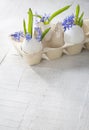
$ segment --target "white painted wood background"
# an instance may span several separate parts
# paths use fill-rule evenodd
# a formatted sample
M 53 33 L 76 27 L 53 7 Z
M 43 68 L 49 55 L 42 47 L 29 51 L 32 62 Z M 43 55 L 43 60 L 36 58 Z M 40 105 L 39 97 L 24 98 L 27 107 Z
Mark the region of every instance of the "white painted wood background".
M 45 12 L 50 12 L 62 7 L 68 4 L 74 4 L 67 12 L 60 16 L 54 21 L 62 19 L 69 14 L 71 14 L 77 3 L 80 3 L 82 11 L 85 11 L 85 18 L 89 16 L 89 1 L 87 0 L 44 0 L 46 1 L 38 0 L 0 0 L 0 130 L 89 130 L 89 52 L 84 50 L 81 54 L 74 56 L 67 56 L 65 55 L 60 59 L 52 61 L 42 61 L 41 64 L 32 67 L 28 66 L 18 54 L 14 48 L 9 38 L 9 34 L 22 29 L 22 22 L 23 18 L 27 16 L 26 14 L 29 7 L 32 7 L 32 9 L 42 13 Z

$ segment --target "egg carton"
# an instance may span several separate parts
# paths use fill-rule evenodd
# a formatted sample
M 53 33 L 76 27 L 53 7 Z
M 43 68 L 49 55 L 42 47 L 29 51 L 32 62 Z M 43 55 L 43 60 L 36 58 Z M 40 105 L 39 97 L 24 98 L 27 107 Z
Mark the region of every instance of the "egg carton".
M 13 44 L 17 51 L 29 65 L 33 65 L 38 64 L 40 63 L 42 59 L 51 60 L 57 59 L 62 57 L 61 56 L 63 55 L 63 53 L 68 55 L 72 55 L 79 54 L 82 50 L 82 49 L 84 46 L 84 44 L 79 44 L 66 47 L 53 48 L 47 47 L 46 47 L 41 51 L 37 53 L 29 54 L 23 51 L 21 47 L 22 42 L 19 42 L 13 41 Z
M 64 40 L 60 34 L 61 38 L 61 44 L 57 39 L 58 38 L 59 40 L 58 35 L 57 37 L 54 35 L 52 35 L 52 37 L 55 36 L 55 40 L 53 41 L 55 46 L 53 46 L 53 43 L 51 47 L 51 43 L 48 38 L 48 41 L 44 41 L 43 39 L 42 43 L 43 47 L 42 51 L 41 51 L 37 53 L 29 54 L 23 51 L 21 47 L 22 42 L 23 40 L 19 42 L 13 40 L 13 44 L 16 49 L 18 52 L 29 65 L 33 65 L 38 64 L 40 63 L 42 59 L 51 60 L 57 59 L 61 57 L 63 54 L 70 55 L 75 55 L 81 53 L 82 50 L 85 49 L 89 50 L 89 19 L 85 19 L 84 21 L 83 28 L 85 34 L 85 38 L 84 41 L 80 42 L 82 43 L 73 44 L 75 43 L 70 44 L 72 43 L 65 44 L 64 41 Z M 45 47 L 44 45 L 44 42 L 48 42 L 49 44 L 48 43 Z M 62 31 L 59 26 L 58 25 L 58 29 L 60 30 Z M 57 34 L 57 32 L 56 33 L 57 27 L 56 29 L 54 32 L 55 33 Z M 60 31 L 58 31 L 59 34 L 60 32 Z M 52 31 L 54 30 L 49 30 Z M 63 33 L 62 34 L 63 36 Z

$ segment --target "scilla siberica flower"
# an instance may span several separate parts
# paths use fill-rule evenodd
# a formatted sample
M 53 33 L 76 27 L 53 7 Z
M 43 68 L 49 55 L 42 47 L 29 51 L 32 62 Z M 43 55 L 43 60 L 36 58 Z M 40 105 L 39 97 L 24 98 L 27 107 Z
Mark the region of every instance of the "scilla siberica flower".
M 41 41 L 42 33 L 40 28 L 39 27 L 35 27 L 36 35 L 37 33 L 36 37 L 37 41 L 41 42 L 39 41 Z
M 19 41 L 20 41 L 21 38 L 25 36 L 24 35 L 23 32 L 19 31 L 21 32 L 16 32 L 13 34 L 11 34 L 11 36 L 14 40 Z
M 74 22 L 74 15 L 72 14 L 73 15 L 69 16 L 65 19 L 64 20 L 62 23 L 63 28 L 64 26 L 64 31 L 66 31 L 68 29 L 72 28 L 73 25 L 75 25 Z
M 35 27 L 36 34 L 37 34 L 35 38 L 36 38 L 36 40 L 40 42 L 41 40 L 42 33 L 40 28 L 39 27 Z M 31 36 L 28 32 L 25 36 L 26 40 L 29 41 L 33 38 Z
M 27 41 L 30 41 L 32 38 L 30 34 L 28 32 L 25 36 Z
M 44 13 L 43 17 L 42 15 L 40 19 L 39 20 L 36 16 L 35 21 L 36 24 L 40 22 L 44 22 L 49 21 L 50 14 L 48 14 Z M 38 15 L 37 11 L 35 14 L 36 15 Z
M 44 14 L 40 20 L 40 22 L 44 22 L 49 20 L 50 15 L 45 13 Z

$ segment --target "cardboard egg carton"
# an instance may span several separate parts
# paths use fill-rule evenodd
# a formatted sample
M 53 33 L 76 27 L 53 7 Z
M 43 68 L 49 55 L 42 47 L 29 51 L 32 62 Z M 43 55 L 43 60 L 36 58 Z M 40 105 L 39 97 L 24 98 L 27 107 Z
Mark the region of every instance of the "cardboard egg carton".
M 22 39 L 20 42 L 19 42 L 12 40 L 13 42 L 14 47 L 15 47 L 18 52 L 29 65 L 33 65 L 38 64 L 40 63 L 42 59 L 51 60 L 57 59 L 61 57 L 63 54 L 70 55 L 75 55 L 81 53 L 83 49 L 85 49 L 89 50 L 89 19 L 84 19 L 83 29 L 85 34 L 85 38 L 83 42 L 82 40 L 82 43 L 74 44 L 69 43 L 65 45 L 64 41 L 62 41 L 61 46 L 59 43 L 59 46 L 52 47 L 50 46 L 45 46 L 45 48 L 43 44 L 43 48 L 42 51 L 41 51 L 37 53 L 32 54 L 28 54 L 23 51 L 21 47 L 21 45 L 23 41 Z M 54 41 L 55 43 L 55 40 Z

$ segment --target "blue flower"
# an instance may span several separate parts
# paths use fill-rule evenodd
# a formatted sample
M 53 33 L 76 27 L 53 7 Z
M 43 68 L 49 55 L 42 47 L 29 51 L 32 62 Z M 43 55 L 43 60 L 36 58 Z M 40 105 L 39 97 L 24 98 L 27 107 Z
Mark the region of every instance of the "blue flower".
M 11 34 L 11 36 L 14 40 L 19 41 L 20 41 L 21 38 L 25 36 L 24 35 L 23 32 L 19 31 L 21 32 L 16 32 L 13 34 Z
M 39 41 L 41 41 L 42 33 L 40 28 L 38 27 L 33 28 L 35 29 L 37 35 L 36 36 L 37 41 L 41 42 Z
M 32 38 L 30 34 L 28 32 L 25 36 L 27 41 L 30 41 Z
M 44 14 L 40 20 L 40 22 L 44 22 L 49 21 L 49 19 L 50 15 L 45 13 Z
M 73 15 L 69 16 L 65 19 L 64 20 L 62 23 L 63 28 L 64 26 L 64 31 L 66 31 L 68 29 L 72 28 L 73 25 L 75 25 L 74 22 L 74 15 L 72 14 Z
M 43 13 L 45 14 L 41 16 L 40 14 L 41 18 L 40 17 L 36 17 L 35 20 L 35 22 L 36 24 L 40 22 L 44 22 L 49 21 L 50 14 Z M 36 12 L 35 11 L 35 15 L 39 15 L 38 16 L 40 15 Z

